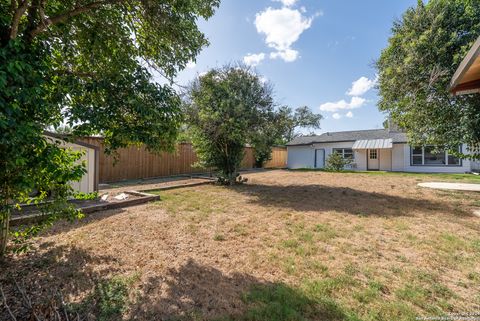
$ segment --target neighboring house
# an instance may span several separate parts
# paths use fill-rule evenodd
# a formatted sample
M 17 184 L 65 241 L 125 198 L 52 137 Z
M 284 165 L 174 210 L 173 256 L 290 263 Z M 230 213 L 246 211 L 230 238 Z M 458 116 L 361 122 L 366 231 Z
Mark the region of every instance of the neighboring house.
M 435 154 L 432 147 L 414 148 L 408 145 L 406 133 L 385 129 L 376 129 L 374 130 L 367 130 L 336 132 L 325 133 L 321 135 L 297 137 L 287 144 L 288 154 L 287 167 L 291 169 L 306 168 L 314 168 L 321 169 L 325 167 L 328 156 L 334 152 L 340 153 L 345 158 L 349 158 L 352 162 L 348 169 L 365 171 L 369 170 L 442 173 L 463 173 L 472 171 L 472 163 L 467 159 L 459 159 L 445 152 Z M 460 146 L 462 152 L 466 153 L 466 145 Z
M 99 177 L 99 149 L 97 146 L 78 141 L 73 142 L 67 142 L 62 138 L 63 136 L 55 133 L 45 132 L 44 134 L 51 143 L 59 142 L 60 146 L 65 148 L 69 148 L 75 151 L 79 151 L 83 153 L 83 155 L 80 161 L 85 161 L 87 171 L 80 181 L 76 182 L 71 182 L 70 184 L 75 191 L 86 193 L 90 193 L 98 191 Z
M 450 88 L 450 92 L 455 95 L 458 95 L 474 93 L 480 93 L 480 36 L 473 45 L 457 69 L 451 81 Z

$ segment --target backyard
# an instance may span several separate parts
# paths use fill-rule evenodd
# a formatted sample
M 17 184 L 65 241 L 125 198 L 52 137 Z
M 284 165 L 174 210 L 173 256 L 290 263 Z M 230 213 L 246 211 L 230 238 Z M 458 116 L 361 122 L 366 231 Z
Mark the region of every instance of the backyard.
M 11 309 L 19 308 L 12 279 L 25 282 L 26 291 L 39 306 L 57 289 L 61 290 L 69 309 L 100 320 L 133 319 L 140 320 L 413 320 L 418 316 L 426 317 L 477 311 L 480 304 L 480 218 L 471 213 L 480 207 L 480 193 L 433 190 L 418 187 L 417 183 L 427 181 L 480 182 L 480 178 L 472 175 L 431 175 L 384 173 L 336 173 L 276 170 L 246 174 L 247 184 L 230 187 L 207 185 L 159 192 L 161 201 L 124 209 L 96 213 L 76 223 L 61 222 L 37 239 L 31 252 L 13 257 L 0 277 Z

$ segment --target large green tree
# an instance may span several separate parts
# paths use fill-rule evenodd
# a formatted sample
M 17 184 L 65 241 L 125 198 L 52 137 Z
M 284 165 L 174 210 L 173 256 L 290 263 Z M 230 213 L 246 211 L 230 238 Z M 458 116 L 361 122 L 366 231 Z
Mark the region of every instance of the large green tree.
M 285 144 L 302 134 L 297 130 L 302 129 L 309 129 L 311 130 L 320 129 L 320 124 L 323 117 L 321 114 L 317 114 L 312 112 L 310 108 L 306 106 L 302 106 L 294 110 L 287 106 L 283 106 L 278 109 L 277 115 L 278 119 L 277 126 L 279 128 L 280 132 L 281 141 L 279 143 Z
M 181 120 L 180 99 L 170 85 L 160 85 L 153 80 L 156 73 L 170 80 L 209 43 L 196 25 L 199 18 L 209 18 L 219 4 L 219 0 L 0 0 L 0 241 L 0 257 L 4 254 L 11 208 L 20 202 L 34 201 L 39 202 L 49 195 L 62 204 L 71 193 L 67 182 L 81 177 L 83 172 L 78 160 L 80 156 L 45 138 L 42 133 L 46 128 L 58 127 L 66 120 L 73 135 L 102 134 L 109 150 L 136 143 L 143 143 L 151 150 L 172 149 Z M 35 199 L 30 196 L 33 189 L 40 191 Z M 56 188 L 56 193 L 46 193 Z
M 227 184 L 235 183 L 244 153 L 244 149 L 247 144 L 268 154 L 273 144 L 273 140 L 263 139 L 268 136 L 275 120 L 274 105 L 271 87 L 263 82 L 259 76 L 246 67 L 240 66 L 227 66 L 210 70 L 207 74 L 198 77 L 191 85 L 186 95 L 186 111 L 188 128 L 192 142 L 203 166 L 216 168 L 219 172 L 221 180 Z
M 468 0 L 431 0 L 426 4 L 419 0 L 417 5 L 408 9 L 399 20 L 394 22 L 392 33 L 387 46 L 376 63 L 379 76 L 378 88 L 381 99 L 378 104 L 380 110 L 387 112 L 398 125 L 406 130 L 412 143 L 420 145 L 429 144 L 445 147 L 454 151 L 463 142 L 475 147 L 480 141 L 480 95 L 452 96 L 448 91 L 451 78 L 470 47 L 480 34 L 480 2 Z

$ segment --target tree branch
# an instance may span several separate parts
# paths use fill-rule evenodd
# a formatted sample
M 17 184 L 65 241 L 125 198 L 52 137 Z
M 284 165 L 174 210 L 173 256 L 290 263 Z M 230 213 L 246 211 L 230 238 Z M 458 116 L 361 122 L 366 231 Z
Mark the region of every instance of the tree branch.
M 21 18 L 24 14 L 28 6 L 29 1 L 27 0 L 23 0 L 19 5 L 17 9 L 14 10 L 14 12 L 13 16 L 9 35 L 10 39 L 15 39 L 18 33 L 18 29 Z
M 7 302 L 5 295 L 1 286 L 0 287 L 0 293 L 2 297 L 2 302 L 4 306 L 8 312 L 13 321 L 17 321 L 16 317 L 15 316 L 11 310 Z
M 106 4 L 112 4 L 121 0 L 106 0 L 104 1 L 98 1 L 92 2 L 83 6 L 75 8 L 73 10 L 54 16 L 50 18 L 45 17 L 43 10 L 43 7 L 41 11 L 42 20 L 37 27 L 32 30 L 28 35 L 32 38 L 36 37 L 37 35 L 46 30 L 49 26 L 61 23 L 66 21 L 71 18 L 92 10 L 100 7 Z

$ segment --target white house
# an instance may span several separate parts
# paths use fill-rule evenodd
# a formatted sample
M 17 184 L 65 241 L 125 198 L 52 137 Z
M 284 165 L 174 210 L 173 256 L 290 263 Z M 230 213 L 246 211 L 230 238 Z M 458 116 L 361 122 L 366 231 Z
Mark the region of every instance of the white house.
M 364 171 L 369 170 L 444 173 L 463 173 L 473 171 L 475 164 L 467 159 L 460 159 L 446 152 L 434 153 L 432 147 L 413 147 L 408 145 L 406 133 L 385 129 L 376 129 L 374 130 L 367 130 L 336 132 L 325 133 L 321 135 L 297 137 L 287 144 L 288 154 L 287 167 L 291 169 L 306 168 L 312 168 L 321 169 L 325 167 L 326 160 L 331 153 L 335 152 L 340 153 L 343 157 L 353 160 L 348 169 Z M 466 145 L 458 147 L 462 152 L 466 152 Z

